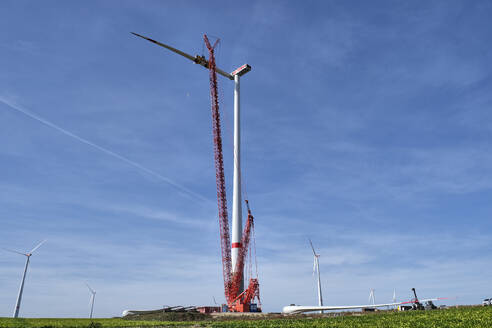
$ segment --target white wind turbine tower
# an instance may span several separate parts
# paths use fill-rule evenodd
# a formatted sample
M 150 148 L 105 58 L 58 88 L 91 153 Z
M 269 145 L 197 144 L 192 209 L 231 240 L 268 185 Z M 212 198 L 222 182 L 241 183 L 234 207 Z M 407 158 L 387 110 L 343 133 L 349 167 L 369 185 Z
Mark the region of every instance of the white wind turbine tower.
M 313 270 L 313 276 L 317 270 L 318 276 L 317 284 L 318 290 L 318 304 L 319 306 L 323 306 L 322 294 L 321 285 L 320 273 L 319 264 L 319 259 L 320 255 L 316 253 L 311 240 L 309 239 L 310 244 L 313 252 L 314 257 Z M 320 311 L 321 314 L 324 311 Z
M 376 290 L 372 289 L 371 288 L 369 298 L 369 302 L 371 302 L 372 300 L 372 305 L 375 305 L 375 298 L 374 291 Z
M 18 317 L 21 303 L 24 286 L 27 271 L 30 260 L 31 255 L 47 240 L 44 240 L 41 242 L 29 252 L 28 253 L 24 253 L 4 248 L 4 250 L 18 254 L 26 256 L 26 262 L 20 287 L 19 290 L 16 303 L 14 312 L 13 317 L 16 318 Z
M 95 300 L 96 291 L 91 288 L 87 282 L 85 283 L 89 290 L 91 294 L 90 303 L 91 303 L 90 318 L 91 319 L 92 319 L 93 313 L 94 302 Z

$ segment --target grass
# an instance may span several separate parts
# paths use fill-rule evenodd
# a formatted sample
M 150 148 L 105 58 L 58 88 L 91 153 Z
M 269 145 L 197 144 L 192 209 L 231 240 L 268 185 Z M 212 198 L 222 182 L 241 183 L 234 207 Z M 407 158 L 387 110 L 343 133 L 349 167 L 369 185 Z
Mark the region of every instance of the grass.
M 22 318 L 18 319 L 8 318 L 0 318 L 0 327 L 3 328 L 104 328 L 108 327 L 109 328 L 152 327 L 156 328 L 159 327 L 189 327 L 193 325 L 193 322 L 163 321 L 131 321 L 117 318 L 107 319 L 81 319 L 59 318 L 41 318 L 37 319 L 31 318 Z
M 22 319 L 0 318 L 0 327 L 5 328 L 111 328 L 150 327 L 156 328 L 161 327 L 230 327 L 234 328 L 265 327 L 286 327 L 347 328 L 434 328 L 441 327 L 464 328 L 483 328 L 492 327 L 492 307 L 463 307 L 443 310 L 427 311 L 411 311 L 404 313 L 394 312 L 356 316 L 326 317 L 328 318 L 314 317 L 250 320 L 206 321 L 187 322 L 179 321 L 135 321 L 119 319 Z

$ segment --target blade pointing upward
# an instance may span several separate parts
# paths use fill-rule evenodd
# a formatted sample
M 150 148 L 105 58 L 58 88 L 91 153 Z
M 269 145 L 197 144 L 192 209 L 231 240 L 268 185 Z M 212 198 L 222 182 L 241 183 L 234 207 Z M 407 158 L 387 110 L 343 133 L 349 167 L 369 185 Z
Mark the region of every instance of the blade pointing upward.
M 85 282 L 86 285 L 92 294 L 96 294 L 96 292 L 91 288 L 87 282 Z
M 44 240 L 41 242 L 35 247 L 31 250 L 29 254 L 31 254 L 36 250 L 43 244 L 47 241 L 45 240 Z
M 313 246 L 311 239 L 309 239 L 310 245 L 312 249 L 314 255 L 317 256 L 317 255 Z

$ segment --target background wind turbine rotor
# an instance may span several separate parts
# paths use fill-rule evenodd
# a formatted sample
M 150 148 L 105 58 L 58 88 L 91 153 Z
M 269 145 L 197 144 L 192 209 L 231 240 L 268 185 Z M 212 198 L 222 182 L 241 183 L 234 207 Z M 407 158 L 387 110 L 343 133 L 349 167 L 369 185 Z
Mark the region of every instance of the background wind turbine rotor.
M 85 283 L 91 293 L 94 293 L 92 294 L 96 293 L 90 286 L 86 281 Z

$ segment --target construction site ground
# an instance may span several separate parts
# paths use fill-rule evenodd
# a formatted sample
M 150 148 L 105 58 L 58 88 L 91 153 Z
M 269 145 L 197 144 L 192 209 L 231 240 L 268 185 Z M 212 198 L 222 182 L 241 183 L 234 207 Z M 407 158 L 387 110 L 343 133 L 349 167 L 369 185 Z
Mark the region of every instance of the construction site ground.
M 101 328 L 107 327 L 116 328 L 139 327 L 143 328 L 184 327 L 284 327 L 351 328 L 393 328 L 408 327 L 417 328 L 442 327 L 465 328 L 483 328 L 492 327 L 492 307 L 472 306 L 466 306 L 428 311 L 408 311 L 404 312 L 384 311 L 369 313 L 336 313 L 305 315 L 292 315 L 286 316 L 276 313 L 237 315 L 205 315 L 190 321 L 188 313 L 182 313 L 185 317 L 179 315 L 172 317 L 169 312 L 166 318 L 150 318 L 135 320 L 119 318 L 103 319 L 70 319 L 66 318 L 48 319 L 26 319 L 0 318 L 0 327 L 5 328 Z

